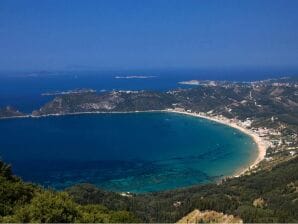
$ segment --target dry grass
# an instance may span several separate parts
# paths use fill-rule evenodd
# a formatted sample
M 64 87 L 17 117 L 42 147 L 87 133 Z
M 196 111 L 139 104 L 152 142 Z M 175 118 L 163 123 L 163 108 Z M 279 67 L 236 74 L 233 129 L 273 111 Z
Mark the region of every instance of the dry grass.
M 177 223 L 222 223 L 243 223 L 242 219 L 235 217 L 232 215 L 228 215 L 214 211 L 200 211 L 196 209 L 178 221 Z

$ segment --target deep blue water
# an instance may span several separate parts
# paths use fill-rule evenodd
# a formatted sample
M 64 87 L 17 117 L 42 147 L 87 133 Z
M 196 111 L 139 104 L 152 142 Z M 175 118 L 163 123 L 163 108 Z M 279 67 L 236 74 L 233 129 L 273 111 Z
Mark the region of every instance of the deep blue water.
M 11 163 L 16 174 L 21 176 L 24 180 L 34 182 L 58 189 L 62 189 L 77 183 L 92 183 L 108 190 L 138 192 L 158 191 L 214 181 L 224 175 L 232 175 L 234 171 L 251 161 L 256 154 L 255 145 L 251 138 L 236 130 L 220 124 L 206 120 L 178 114 L 166 113 L 133 113 L 131 114 L 98 114 L 61 116 L 57 117 L 14 119 L 0 120 L 0 156 L 6 161 Z
M 189 86 L 179 85 L 178 82 L 188 80 L 195 79 L 204 80 L 208 79 L 215 80 L 250 81 L 276 77 L 292 74 L 297 74 L 298 69 L 253 69 L 234 69 L 190 70 L 165 70 L 113 71 L 99 72 L 95 71 L 83 72 L 74 71 L 64 72 L 0 72 L 0 107 L 9 105 L 13 106 L 22 111 L 29 113 L 33 110 L 37 109 L 50 100 L 52 97 L 41 96 L 42 93 L 53 91 L 58 91 L 69 90 L 77 88 L 91 88 L 99 91 L 104 90 L 156 90 L 163 91 L 176 88 L 189 88 Z M 139 75 L 156 76 L 155 78 L 147 79 L 115 79 L 114 76 L 126 76 L 128 75 Z

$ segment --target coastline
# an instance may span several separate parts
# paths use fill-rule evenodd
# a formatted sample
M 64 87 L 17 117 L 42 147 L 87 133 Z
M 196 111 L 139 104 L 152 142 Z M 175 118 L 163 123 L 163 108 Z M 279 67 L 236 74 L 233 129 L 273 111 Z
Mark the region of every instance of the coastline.
M 238 177 L 242 175 L 251 169 L 256 167 L 265 157 L 267 148 L 268 148 L 269 144 L 266 140 L 262 139 L 258 134 L 247 128 L 241 126 L 235 122 L 230 119 L 224 117 L 214 116 L 208 116 L 198 112 L 189 112 L 184 110 L 170 109 L 163 110 L 157 110 L 135 111 L 109 111 L 111 112 L 106 111 L 100 112 L 101 111 L 85 112 L 78 112 L 59 114 L 54 114 L 40 115 L 36 116 L 31 114 L 27 115 L 7 117 L 1 117 L 0 120 L 8 119 L 23 118 L 41 118 L 45 117 L 66 116 L 76 115 L 93 114 L 118 114 L 139 113 L 162 112 L 181 114 L 205 119 L 219 123 L 230 127 L 238 130 L 251 137 L 255 144 L 257 148 L 258 154 L 255 159 L 244 166 L 235 171 L 232 177 Z
M 240 169 L 236 170 L 232 177 L 238 177 L 242 175 L 251 169 L 257 167 L 257 166 L 265 157 L 268 146 L 269 148 L 269 143 L 265 140 L 260 137 L 257 133 L 255 133 L 251 130 L 241 126 L 227 118 L 223 117 L 213 117 L 200 114 L 192 112 L 173 110 L 164 110 L 167 112 L 177 113 L 195 117 L 197 117 L 213 121 L 233 128 L 238 130 L 251 137 L 255 143 L 257 147 L 258 154 L 256 157 L 251 163 L 239 168 Z

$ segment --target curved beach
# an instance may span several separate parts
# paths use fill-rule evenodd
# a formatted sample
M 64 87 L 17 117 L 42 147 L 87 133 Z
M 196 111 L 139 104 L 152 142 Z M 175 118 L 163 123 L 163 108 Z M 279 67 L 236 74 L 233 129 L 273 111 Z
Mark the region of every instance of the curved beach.
M 269 142 L 260 137 L 259 135 L 251 130 L 241 126 L 237 123 L 230 119 L 220 116 L 208 116 L 197 113 L 184 111 L 176 110 L 169 109 L 164 111 L 168 112 L 177 113 L 192 116 L 210 120 L 216 122 L 220 123 L 239 130 L 240 131 L 251 137 L 255 143 L 257 147 L 258 153 L 257 157 L 249 164 L 246 166 L 240 168 L 239 170 L 235 171 L 234 177 L 238 177 L 242 175 L 249 170 L 256 167 L 265 157 L 267 149 L 269 146 Z

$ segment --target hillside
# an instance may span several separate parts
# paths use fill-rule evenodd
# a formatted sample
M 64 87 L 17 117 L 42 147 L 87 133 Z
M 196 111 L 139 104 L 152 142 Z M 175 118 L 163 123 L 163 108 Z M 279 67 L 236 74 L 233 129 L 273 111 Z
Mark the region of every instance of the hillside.
M 227 215 L 233 215 L 240 218 L 245 222 L 298 222 L 298 213 L 296 212 L 298 208 L 298 157 L 297 157 L 286 162 L 284 162 L 276 166 L 269 171 L 260 171 L 256 173 L 226 180 L 221 184 L 213 184 L 201 185 L 187 188 L 161 192 L 136 195 L 132 197 L 121 197 L 117 193 L 105 192 L 91 185 L 83 185 L 75 186 L 67 190 L 70 195 L 74 197 L 75 201 L 81 204 L 94 203 L 94 204 L 101 203 L 111 209 L 126 209 L 132 212 L 144 222 L 176 222 L 184 216 L 195 209 L 199 209 L 200 211 L 211 210 L 218 212 L 222 212 Z M 262 203 L 256 203 L 256 199 L 261 199 Z
M 209 184 L 162 192 L 127 196 L 101 190 L 88 184 L 74 186 L 63 192 L 58 192 L 46 190 L 41 187 L 21 181 L 18 177 L 12 176 L 11 167 L 0 161 L 0 222 L 134 222 L 138 221 L 145 222 L 175 222 L 197 208 L 202 212 L 211 210 L 215 212 L 222 213 L 228 217 L 239 217 L 245 222 L 298 222 L 298 157 L 275 166 L 271 171 L 261 171 L 254 174 L 226 180 L 221 184 Z
M 137 222 L 138 220 L 131 213 L 124 211 L 116 211 L 110 210 L 100 204 L 92 205 L 80 205 L 74 202 L 72 198 L 65 192 L 57 192 L 50 190 L 43 189 L 43 188 L 33 184 L 25 183 L 19 178 L 13 175 L 10 166 L 0 161 L 0 222 L 5 223 L 9 222 L 16 223 L 26 223 L 30 222 L 45 223 L 65 223 L 82 222 L 86 223 L 95 222 L 113 222 L 117 223 L 122 222 Z

